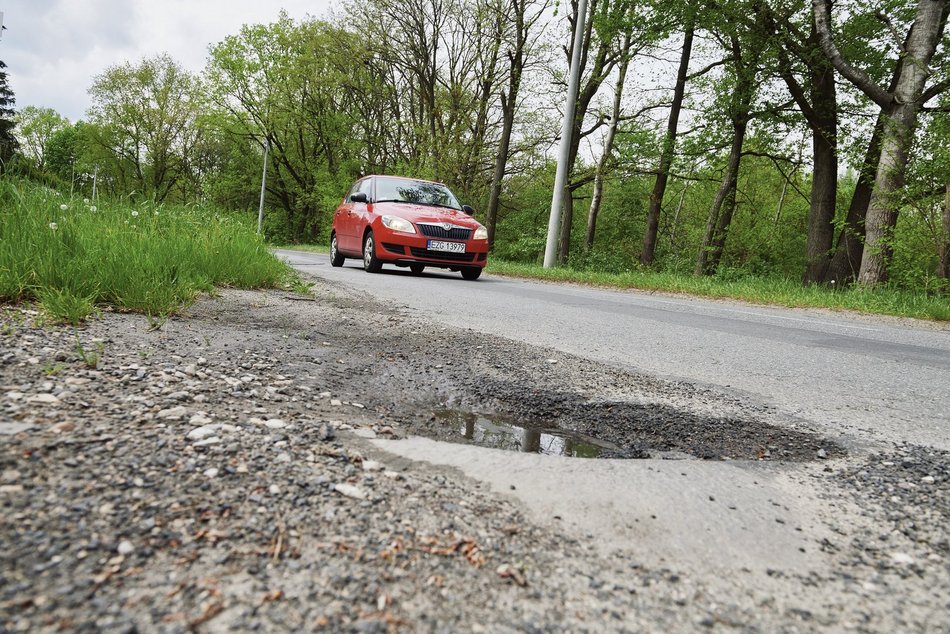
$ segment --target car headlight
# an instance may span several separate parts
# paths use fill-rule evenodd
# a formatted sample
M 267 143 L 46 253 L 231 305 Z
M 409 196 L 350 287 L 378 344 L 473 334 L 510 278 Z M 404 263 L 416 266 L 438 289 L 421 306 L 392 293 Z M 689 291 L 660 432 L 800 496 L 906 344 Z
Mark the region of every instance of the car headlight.
M 397 216 L 383 215 L 381 219 L 383 225 L 391 230 L 406 233 L 416 233 L 415 229 L 412 224 L 412 223 L 405 219 Z
M 475 231 L 472 239 L 479 240 L 488 240 L 488 232 L 486 227 L 479 225 Z

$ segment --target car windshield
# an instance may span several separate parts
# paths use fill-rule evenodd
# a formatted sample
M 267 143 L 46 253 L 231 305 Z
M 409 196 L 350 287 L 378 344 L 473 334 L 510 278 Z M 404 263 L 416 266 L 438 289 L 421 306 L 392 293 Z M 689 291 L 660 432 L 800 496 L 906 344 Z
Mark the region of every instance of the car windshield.
M 376 184 L 376 202 L 400 202 L 445 207 L 460 210 L 461 206 L 450 190 L 443 185 L 429 182 L 389 178 L 378 178 Z

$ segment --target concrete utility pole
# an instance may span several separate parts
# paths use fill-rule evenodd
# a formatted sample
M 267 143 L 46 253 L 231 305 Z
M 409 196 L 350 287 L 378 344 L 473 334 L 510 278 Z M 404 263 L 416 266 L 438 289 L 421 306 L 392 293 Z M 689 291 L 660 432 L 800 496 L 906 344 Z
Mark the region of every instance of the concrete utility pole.
M 267 163 L 270 145 L 269 139 L 265 139 L 265 148 L 263 164 L 262 184 L 261 188 L 259 208 L 257 233 L 260 234 L 262 230 L 262 226 L 264 199 L 266 186 L 267 168 Z
M 577 14 L 574 31 L 572 55 L 566 103 L 559 148 L 556 174 L 549 221 L 546 246 L 543 264 L 544 268 L 552 268 L 556 260 L 561 211 L 566 183 L 574 114 L 580 74 L 580 56 L 586 21 L 587 0 L 578 0 Z

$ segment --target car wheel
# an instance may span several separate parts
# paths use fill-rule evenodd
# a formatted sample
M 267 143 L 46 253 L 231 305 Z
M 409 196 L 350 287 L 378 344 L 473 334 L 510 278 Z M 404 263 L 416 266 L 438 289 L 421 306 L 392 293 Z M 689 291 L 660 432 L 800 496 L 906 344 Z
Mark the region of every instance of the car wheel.
M 461 269 L 461 273 L 462 277 L 466 280 L 477 280 L 480 276 L 482 272 L 482 267 L 470 267 Z
M 382 267 L 382 262 L 376 257 L 375 250 L 375 243 L 373 231 L 369 231 L 364 239 L 363 246 L 363 260 L 364 268 L 367 272 L 374 273 L 379 272 Z
M 336 234 L 335 233 L 331 236 L 330 251 L 330 262 L 332 267 L 341 267 L 345 261 L 345 257 L 338 251 L 338 243 Z
M 421 264 L 410 264 L 409 266 L 410 270 L 413 275 L 421 275 L 425 268 L 425 266 Z

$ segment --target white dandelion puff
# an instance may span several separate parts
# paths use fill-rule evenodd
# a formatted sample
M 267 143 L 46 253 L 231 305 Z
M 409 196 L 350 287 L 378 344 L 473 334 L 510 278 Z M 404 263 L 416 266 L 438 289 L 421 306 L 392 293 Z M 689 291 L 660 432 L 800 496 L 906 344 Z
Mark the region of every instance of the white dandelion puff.
M 49 223 L 49 227 L 52 231 L 56 231 L 58 227 L 58 224 L 54 222 L 50 222 L 52 223 Z
M 68 205 L 66 204 L 61 204 L 60 207 L 61 210 L 64 211 L 68 209 Z

